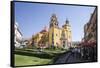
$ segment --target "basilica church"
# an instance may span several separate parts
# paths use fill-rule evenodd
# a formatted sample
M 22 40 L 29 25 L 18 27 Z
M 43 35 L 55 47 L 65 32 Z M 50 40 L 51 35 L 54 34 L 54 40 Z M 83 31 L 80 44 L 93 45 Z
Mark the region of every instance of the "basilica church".
M 68 20 L 65 20 L 64 25 L 61 26 L 63 27 L 59 27 L 59 23 L 61 22 L 58 22 L 56 14 L 52 14 L 51 18 L 50 19 L 49 26 L 48 30 L 46 27 L 38 33 L 32 36 L 32 39 L 31 44 L 36 46 L 39 47 L 39 46 L 46 47 L 55 47 L 66 48 L 67 49 L 71 47 L 72 43 L 72 37 L 71 26 Z

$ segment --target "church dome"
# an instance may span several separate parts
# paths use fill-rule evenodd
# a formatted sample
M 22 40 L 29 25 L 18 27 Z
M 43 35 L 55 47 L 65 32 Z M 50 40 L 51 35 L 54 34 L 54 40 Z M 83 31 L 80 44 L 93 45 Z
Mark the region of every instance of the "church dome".
M 67 18 L 65 23 L 68 24 L 69 24 L 69 22 Z
M 45 26 L 43 30 L 40 31 L 40 33 L 48 32 L 47 31 L 47 27 Z

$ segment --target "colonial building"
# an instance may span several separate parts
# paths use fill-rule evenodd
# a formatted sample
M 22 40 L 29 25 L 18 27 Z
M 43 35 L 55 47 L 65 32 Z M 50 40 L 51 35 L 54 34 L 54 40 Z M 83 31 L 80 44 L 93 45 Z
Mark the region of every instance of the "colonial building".
M 88 24 L 87 22 L 84 26 L 84 38 L 82 43 L 81 44 L 82 46 L 81 51 L 83 55 L 82 59 L 83 58 L 85 60 L 90 60 L 88 61 L 92 60 L 90 61 L 96 61 L 97 63 L 97 9 L 96 7 L 93 13 L 92 13 L 90 18 L 88 22 Z
M 56 16 L 57 15 L 53 14 L 50 21 L 49 26 L 49 45 L 52 46 L 62 46 L 60 45 L 61 43 L 61 39 L 60 41 L 61 35 L 62 30 L 60 29 L 58 25 L 58 21 Z
M 42 44 L 43 45 L 44 43 L 44 46 L 47 45 L 47 47 L 62 47 L 67 48 L 71 47 L 72 37 L 72 33 L 71 35 L 72 31 L 71 33 L 71 27 L 68 20 L 66 20 L 64 26 L 63 24 L 62 28 L 59 27 L 59 23 L 57 19 L 57 16 L 54 14 L 53 14 L 50 19 L 49 26 L 48 30 L 46 27 L 41 31 L 32 37 L 34 41 L 34 45 L 37 45 Z
M 15 42 L 15 47 L 20 47 L 22 40 L 22 36 L 23 36 L 19 28 L 18 23 L 15 23 L 14 27 L 15 31 L 15 37 L 14 44 Z
M 67 48 L 71 46 L 71 36 L 72 38 L 71 33 L 71 27 L 68 20 L 67 19 L 65 23 L 62 27 L 61 29 L 59 26 L 59 24 L 57 18 L 55 14 L 53 14 L 50 21 L 49 32 L 49 44 L 50 46 L 63 47 Z
M 89 22 L 85 24 L 84 29 L 84 40 L 87 41 L 96 41 L 97 37 L 96 34 L 97 36 L 97 9 L 96 7 L 93 13 L 93 15 L 92 13 L 89 21 Z

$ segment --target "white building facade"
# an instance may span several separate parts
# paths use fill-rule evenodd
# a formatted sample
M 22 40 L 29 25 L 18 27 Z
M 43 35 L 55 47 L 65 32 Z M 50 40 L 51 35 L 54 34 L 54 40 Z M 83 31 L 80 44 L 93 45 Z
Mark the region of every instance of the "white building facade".
M 22 40 L 22 36 L 23 36 L 19 28 L 18 23 L 15 23 L 14 27 L 15 31 L 15 37 L 14 44 L 15 42 L 15 47 L 20 47 Z

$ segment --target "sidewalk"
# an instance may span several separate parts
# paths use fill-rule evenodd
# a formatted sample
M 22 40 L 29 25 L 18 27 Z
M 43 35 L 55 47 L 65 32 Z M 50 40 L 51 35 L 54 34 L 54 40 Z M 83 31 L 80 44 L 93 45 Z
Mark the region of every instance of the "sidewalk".
M 55 64 L 64 63 L 66 62 L 66 58 L 67 60 L 71 54 L 71 52 L 68 52 L 68 53 L 61 55 L 55 63 Z
M 67 52 L 59 57 L 57 61 L 54 63 L 56 64 L 69 63 L 74 63 L 81 62 L 83 61 L 79 58 L 79 54 L 78 53 L 69 51 L 70 52 Z

